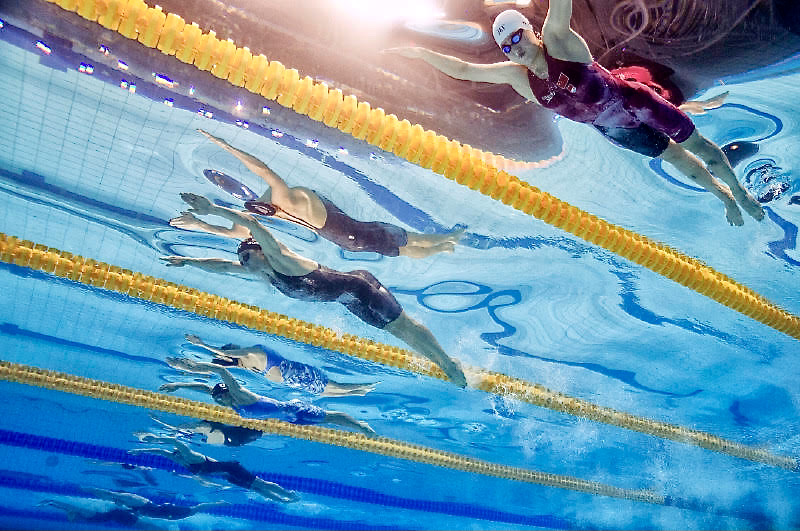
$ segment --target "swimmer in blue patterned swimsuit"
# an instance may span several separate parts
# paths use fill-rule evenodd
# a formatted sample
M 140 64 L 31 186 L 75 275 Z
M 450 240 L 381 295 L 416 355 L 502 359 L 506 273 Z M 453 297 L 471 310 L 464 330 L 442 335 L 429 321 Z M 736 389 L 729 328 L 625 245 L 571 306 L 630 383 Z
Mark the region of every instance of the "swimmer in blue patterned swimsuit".
M 509 61 L 490 64 L 475 64 L 419 47 L 394 48 L 386 51 L 414 59 L 421 59 L 445 74 L 456 79 L 509 85 L 523 97 L 571 120 L 589 124 L 615 144 L 650 157 L 659 157 L 712 193 L 725 204 L 727 221 L 734 226 L 744 224 L 739 206 L 758 221 L 764 219 L 764 211 L 758 202 L 739 182 L 727 158 L 720 148 L 699 133 L 691 120 L 684 112 L 643 84 L 629 81 L 613 74 L 595 62 L 584 39 L 571 28 L 572 0 L 550 0 L 541 35 L 536 34 L 527 18 L 516 10 L 503 11 L 495 18 L 492 31 L 497 44 Z
M 463 228 L 444 234 L 425 234 L 410 232 L 393 224 L 382 222 L 365 222 L 356 220 L 346 214 L 333 203 L 315 191 L 303 186 L 291 187 L 264 163 L 253 156 L 235 148 L 223 140 L 204 131 L 198 131 L 240 160 L 251 171 L 263 179 L 270 186 L 258 200 L 246 203 L 248 209 L 260 214 L 272 216 L 304 226 L 346 250 L 357 252 L 364 251 L 373 252 L 392 257 L 403 256 L 414 258 L 424 258 L 440 252 L 452 252 L 463 234 Z M 190 213 L 185 212 L 180 216 L 169 221 L 171 225 L 188 230 L 198 230 L 244 240 L 250 236 L 246 228 L 236 224 L 229 228 L 208 224 L 198 219 Z
M 249 273 L 269 283 L 289 297 L 301 300 L 320 302 L 339 302 L 365 323 L 388 332 L 400 339 L 441 368 L 451 381 L 462 388 L 468 383 L 459 362 L 448 356 L 428 329 L 407 315 L 393 295 L 369 271 L 361 270 L 346 272 L 336 271 L 295 253 L 276 240 L 269 231 L 250 214 L 212 204 L 206 197 L 184 192 L 181 197 L 191 208 L 189 212 L 200 215 L 216 215 L 246 228 L 253 237 L 239 244 L 238 261 L 210 258 L 193 258 L 178 256 L 161 257 L 170 266 L 190 265 L 214 273 Z
M 296 424 L 333 424 L 357 430 L 368 435 L 373 435 L 374 431 L 366 422 L 360 421 L 342 412 L 326 410 L 314 405 L 304 403 L 298 400 L 280 401 L 251 392 L 240 384 L 226 368 L 215 364 L 195 361 L 185 358 L 166 357 L 166 361 L 171 367 L 184 371 L 201 374 L 215 373 L 224 381 L 213 386 L 197 382 L 184 382 L 167 383 L 160 386 L 159 390 L 163 392 L 173 392 L 179 389 L 188 389 L 207 393 L 220 405 L 233 408 L 241 417 L 262 419 L 273 418 Z
M 313 394 L 327 397 L 350 396 L 362 396 L 374 389 L 375 384 L 341 383 L 330 380 L 325 373 L 313 366 L 286 359 L 275 352 L 262 345 L 256 345 L 244 348 L 234 345 L 226 345 L 218 348 L 209 345 L 196 336 L 187 334 L 185 339 L 194 345 L 205 349 L 215 355 L 214 363 L 219 365 L 245 368 L 258 373 L 263 373 L 268 380 Z

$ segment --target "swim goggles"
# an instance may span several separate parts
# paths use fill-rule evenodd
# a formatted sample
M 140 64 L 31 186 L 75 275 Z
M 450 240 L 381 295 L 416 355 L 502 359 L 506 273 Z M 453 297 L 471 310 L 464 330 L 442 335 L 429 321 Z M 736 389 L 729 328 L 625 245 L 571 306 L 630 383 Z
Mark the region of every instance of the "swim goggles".
M 523 28 L 521 28 L 512 34 L 510 40 L 510 44 L 503 45 L 500 49 L 506 54 L 510 53 L 512 46 L 518 44 L 522 38 Z
M 260 215 L 267 216 L 273 216 L 277 213 L 277 208 L 273 205 L 269 203 L 254 201 L 245 201 L 245 208 L 249 211 Z

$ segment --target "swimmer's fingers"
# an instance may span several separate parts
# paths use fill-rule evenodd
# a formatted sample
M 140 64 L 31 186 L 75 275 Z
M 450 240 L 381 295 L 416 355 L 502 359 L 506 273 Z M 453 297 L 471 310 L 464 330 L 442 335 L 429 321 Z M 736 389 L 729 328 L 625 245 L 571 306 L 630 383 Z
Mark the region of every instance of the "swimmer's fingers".
M 178 256 L 164 256 L 159 258 L 166 262 L 166 266 L 178 267 L 182 267 L 186 264 L 188 260 L 184 257 Z
M 183 211 L 180 216 L 173 218 L 169 220 L 169 224 L 174 227 L 179 228 L 183 228 L 189 225 L 195 224 L 199 220 L 192 213 L 187 211 Z
M 181 199 L 188 204 L 191 208 L 188 212 L 202 215 L 209 214 L 211 211 L 212 204 L 207 198 L 193 193 L 184 192 L 180 194 Z
M 362 421 L 357 421 L 357 423 L 364 434 L 370 437 L 375 436 L 376 434 L 375 430 L 366 422 Z
M 179 389 L 181 385 L 177 383 L 166 383 L 161 385 L 158 389 L 158 390 L 162 392 L 166 392 L 170 393 L 175 391 Z
M 204 343 L 199 337 L 191 334 L 185 334 L 185 338 L 186 340 L 194 345 L 202 346 Z
M 197 362 L 187 358 L 167 357 L 165 359 L 167 364 L 176 369 L 195 373 L 206 374 L 210 373 L 207 367 L 214 367 L 209 364 Z
M 180 267 L 185 265 L 186 261 L 185 257 L 175 256 L 164 256 L 159 259 L 165 261 L 167 266 Z

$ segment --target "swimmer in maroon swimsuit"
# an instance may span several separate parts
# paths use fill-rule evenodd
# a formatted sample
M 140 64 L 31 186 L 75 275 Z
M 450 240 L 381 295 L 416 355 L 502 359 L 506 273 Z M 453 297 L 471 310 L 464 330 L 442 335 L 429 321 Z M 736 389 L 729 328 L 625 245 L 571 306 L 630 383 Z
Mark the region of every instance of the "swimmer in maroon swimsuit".
M 463 236 L 464 230 L 458 229 L 446 234 L 422 234 L 408 231 L 391 223 L 358 221 L 347 215 L 333 203 L 313 190 L 302 186 L 291 187 L 265 164 L 253 156 L 235 148 L 223 140 L 199 129 L 206 137 L 236 157 L 251 171 L 263 179 L 270 186 L 258 200 L 248 202 L 248 209 L 256 213 L 272 216 L 304 226 L 346 250 L 375 252 L 387 256 L 404 256 L 414 258 L 424 258 L 440 252 L 453 252 L 455 245 Z M 169 221 L 175 227 L 191 230 L 199 230 L 237 239 L 246 239 L 250 234 L 242 227 L 235 224 L 230 228 L 207 224 L 189 213 L 184 214 Z
M 346 272 L 336 271 L 295 253 L 274 238 L 271 233 L 250 214 L 212 204 L 207 198 L 184 192 L 180 197 L 191 207 L 189 213 L 200 215 L 216 215 L 244 228 L 253 237 L 242 242 L 238 250 L 238 261 L 210 258 L 193 258 L 178 256 L 161 257 L 170 266 L 191 265 L 210 272 L 223 273 L 249 273 L 269 283 L 289 297 L 301 300 L 320 302 L 339 302 L 365 323 L 388 332 L 403 341 L 416 351 L 440 367 L 452 382 L 461 387 L 466 387 L 466 378 L 458 362 L 447 355 L 433 335 L 425 326 L 409 317 L 392 294 L 369 271 L 361 270 Z
M 739 206 L 758 221 L 764 218 L 764 211 L 756 199 L 739 183 L 724 153 L 714 144 L 699 133 L 688 115 L 643 84 L 627 81 L 611 73 L 593 60 L 589 49 L 583 38 L 571 29 L 572 0 L 550 0 L 549 9 L 542 28 L 541 38 L 535 33 L 529 21 L 520 12 L 509 10 L 500 13 L 494 21 L 493 34 L 497 44 L 510 61 L 491 64 L 473 64 L 423 48 L 408 47 L 385 50 L 409 58 L 422 59 L 440 71 L 457 79 L 509 85 L 522 96 L 574 121 L 590 124 L 617 145 L 651 157 L 660 157 L 724 202 L 728 223 L 742 226 L 743 221 Z

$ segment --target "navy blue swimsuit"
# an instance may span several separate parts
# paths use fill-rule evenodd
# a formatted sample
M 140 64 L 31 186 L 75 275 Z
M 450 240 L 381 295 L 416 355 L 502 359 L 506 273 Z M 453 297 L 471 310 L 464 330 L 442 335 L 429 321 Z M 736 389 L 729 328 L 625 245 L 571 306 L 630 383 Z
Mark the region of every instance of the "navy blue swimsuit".
M 303 276 L 288 276 L 274 270 L 270 276 L 271 283 L 284 294 L 295 299 L 322 302 L 338 302 L 366 323 L 381 329 L 398 318 L 403 311 L 396 299 L 372 274 L 365 270 L 357 270 L 349 272 L 339 272 L 321 265 L 315 270 Z
M 346 214 L 334 204 L 322 196 L 317 194 L 324 205 L 327 213 L 325 225 L 317 231 L 320 236 L 335 243 L 345 250 L 354 251 L 369 251 L 388 256 L 398 256 L 400 248 L 408 244 L 407 232 L 400 227 L 385 222 L 364 222 L 356 220 Z
M 313 394 L 320 394 L 324 392 L 325 388 L 329 381 L 326 375 L 320 370 L 313 366 L 285 359 L 275 352 L 262 345 L 255 345 L 265 353 L 266 357 L 266 364 L 265 373 L 269 371 L 272 367 L 278 367 L 283 379 L 283 383 L 289 387 L 301 389 Z
M 233 408 L 239 415 L 245 418 L 251 418 L 262 419 L 273 418 L 300 425 L 317 424 L 325 422 L 326 412 L 321 408 L 311 404 L 306 404 L 298 400 L 292 400 L 285 402 L 278 401 L 267 397 L 263 397 L 253 403 L 245 405 L 234 405 Z

